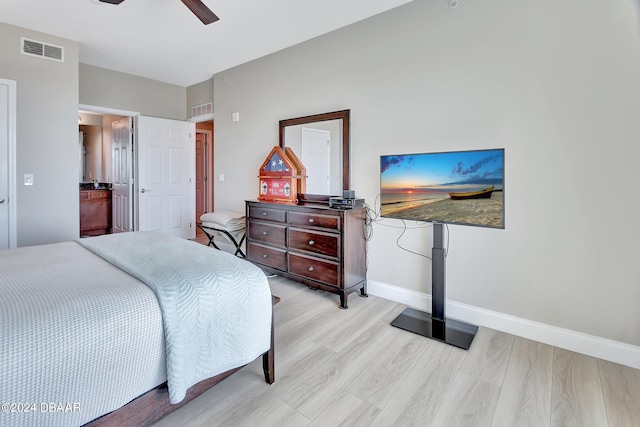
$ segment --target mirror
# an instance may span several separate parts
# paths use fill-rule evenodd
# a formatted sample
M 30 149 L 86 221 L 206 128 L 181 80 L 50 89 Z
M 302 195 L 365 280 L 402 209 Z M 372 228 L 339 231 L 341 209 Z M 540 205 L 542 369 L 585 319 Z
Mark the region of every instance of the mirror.
M 350 189 L 350 179 L 349 170 L 350 110 L 338 111 L 283 120 L 279 121 L 279 144 L 282 149 L 291 148 L 304 165 L 307 171 L 307 193 L 299 196 L 301 200 L 328 200 L 329 195 L 341 196 L 344 189 Z
M 79 140 L 78 146 L 79 152 L 79 183 L 89 183 L 98 182 L 109 186 L 113 177 L 113 123 L 129 117 L 112 114 L 106 114 L 78 109 Z
M 104 178 L 103 173 L 103 158 L 102 127 L 93 125 L 79 125 L 79 131 L 80 169 L 80 182 L 92 182 L 96 181 L 101 182 Z

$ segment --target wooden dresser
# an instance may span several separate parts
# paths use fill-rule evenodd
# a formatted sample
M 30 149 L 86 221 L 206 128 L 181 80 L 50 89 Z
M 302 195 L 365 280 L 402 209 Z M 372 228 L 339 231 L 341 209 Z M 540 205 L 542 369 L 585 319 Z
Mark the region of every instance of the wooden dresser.
M 111 203 L 111 190 L 103 189 L 96 190 L 80 190 L 80 236 L 94 236 L 111 233 L 111 220 L 112 216 Z
M 366 250 L 365 227 L 366 212 L 364 208 L 342 210 L 332 209 L 325 205 L 304 203 L 296 206 L 252 201 L 246 201 L 246 214 L 247 258 L 267 272 L 277 274 L 305 284 L 313 288 L 321 289 L 338 294 L 340 298 L 340 308 L 347 309 L 347 295 L 359 289 L 362 295 L 366 297 Z

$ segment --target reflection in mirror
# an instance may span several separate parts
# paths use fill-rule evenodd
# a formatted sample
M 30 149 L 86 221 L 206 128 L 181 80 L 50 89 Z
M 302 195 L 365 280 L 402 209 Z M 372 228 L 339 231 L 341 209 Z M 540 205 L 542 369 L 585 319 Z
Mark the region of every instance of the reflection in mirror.
M 342 184 L 341 151 L 342 145 L 341 120 L 332 120 L 308 124 L 304 124 L 286 127 L 284 135 L 287 147 L 293 150 L 300 159 L 307 172 L 306 189 L 309 194 L 342 194 Z
M 291 148 L 300 159 L 307 171 L 306 185 L 308 196 L 315 195 L 342 195 L 342 189 L 350 189 L 349 172 L 349 110 L 334 112 L 302 117 L 280 121 L 280 145 L 283 149 L 287 147 Z
M 80 182 L 92 182 L 96 181 L 101 182 L 104 178 L 102 175 L 103 164 L 102 166 L 102 127 L 91 125 L 80 125 L 79 143 L 80 157 Z

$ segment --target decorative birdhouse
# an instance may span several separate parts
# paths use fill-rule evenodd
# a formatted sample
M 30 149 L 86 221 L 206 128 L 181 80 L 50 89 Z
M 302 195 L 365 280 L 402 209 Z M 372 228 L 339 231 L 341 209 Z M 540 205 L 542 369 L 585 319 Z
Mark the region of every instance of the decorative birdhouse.
M 297 194 L 306 192 L 306 170 L 300 161 L 291 149 L 287 148 L 286 151 L 276 145 L 267 157 L 265 161 L 262 165 L 259 172 L 259 193 L 258 200 L 267 202 L 284 203 L 294 205 L 298 203 Z

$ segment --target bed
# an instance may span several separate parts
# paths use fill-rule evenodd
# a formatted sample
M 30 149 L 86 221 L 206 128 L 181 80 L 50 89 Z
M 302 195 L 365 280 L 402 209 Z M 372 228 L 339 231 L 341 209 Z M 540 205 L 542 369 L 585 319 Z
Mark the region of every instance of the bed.
M 0 251 L 0 425 L 22 426 L 119 425 L 148 425 L 177 408 L 248 363 L 262 356 L 266 382 L 273 383 L 272 297 L 264 273 L 250 263 L 228 253 L 211 249 L 197 243 L 155 232 L 134 232 L 88 238 L 76 241 Z

